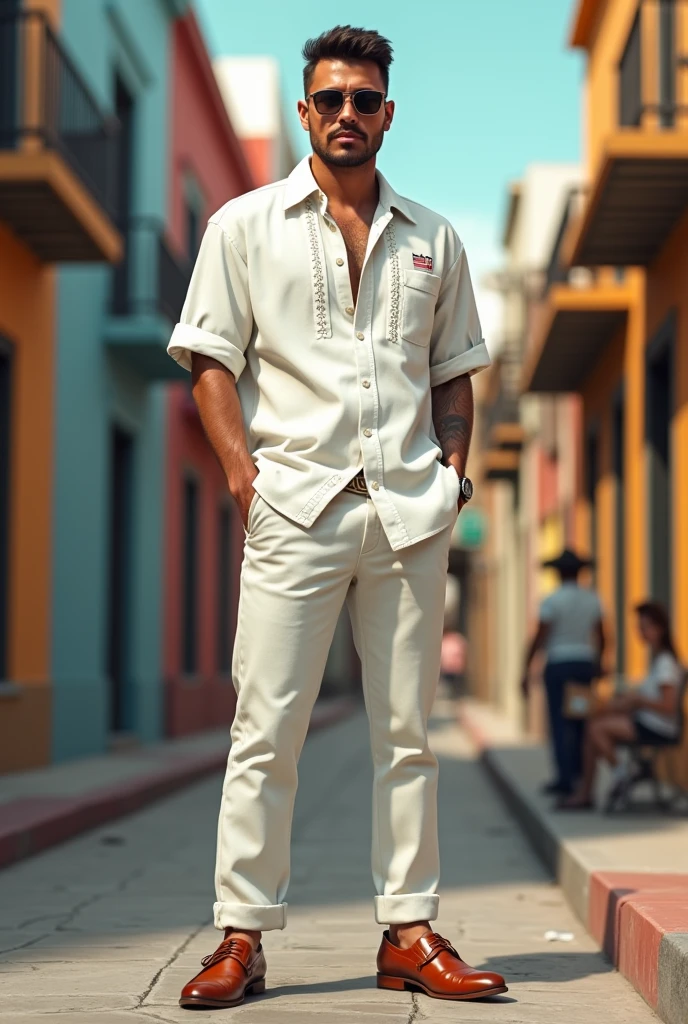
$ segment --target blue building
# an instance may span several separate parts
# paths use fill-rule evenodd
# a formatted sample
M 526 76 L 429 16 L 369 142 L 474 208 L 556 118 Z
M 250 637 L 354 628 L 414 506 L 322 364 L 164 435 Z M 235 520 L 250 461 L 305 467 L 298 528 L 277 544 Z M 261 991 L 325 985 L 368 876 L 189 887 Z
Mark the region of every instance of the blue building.
M 116 736 L 152 740 L 161 735 L 163 719 L 161 678 L 165 441 L 164 381 L 178 372 L 164 350 L 185 293 L 189 269 L 166 245 L 164 229 L 168 203 L 168 107 L 172 20 L 184 13 L 189 0 L 63 0 L 61 34 L 66 49 L 79 56 L 79 67 L 101 107 L 119 121 L 113 202 L 114 218 L 125 241 L 125 258 L 118 266 L 75 264 L 59 269 L 55 423 L 52 652 L 53 702 L 53 756 L 56 760 L 106 751 Z

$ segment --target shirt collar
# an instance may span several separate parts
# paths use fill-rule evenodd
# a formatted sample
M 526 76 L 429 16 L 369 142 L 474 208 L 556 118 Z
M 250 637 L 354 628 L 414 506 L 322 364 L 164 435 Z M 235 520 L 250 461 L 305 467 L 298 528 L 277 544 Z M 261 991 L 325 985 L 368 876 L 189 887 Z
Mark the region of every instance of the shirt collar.
M 319 193 L 319 187 L 312 173 L 310 162 L 310 157 L 305 157 L 293 170 L 287 179 L 284 198 L 284 210 L 287 211 L 315 193 Z M 385 210 L 390 211 L 395 210 L 413 224 L 417 223 L 411 212 L 408 202 L 402 197 L 398 195 L 378 169 L 377 173 L 380 197 L 380 203 Z

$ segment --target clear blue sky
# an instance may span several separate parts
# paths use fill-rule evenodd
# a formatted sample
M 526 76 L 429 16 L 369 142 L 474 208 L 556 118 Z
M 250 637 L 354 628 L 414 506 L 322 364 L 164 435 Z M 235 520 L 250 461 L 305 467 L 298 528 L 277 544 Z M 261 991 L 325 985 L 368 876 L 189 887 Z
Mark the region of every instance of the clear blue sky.
M 398 103 L 395 121 L 380 153 L 379 166 L 397 190 L 449 216 L 464 240 L 476 278 L 497 259 L 507 182 L 520 176 L 529 161 L 576 161 L 580 156 L 581 56 L 567 49 L 566 42 L 574 5 L 572 0 L 350 0 L 344 5 L 315 0 L 195 0 L 208 45 L 214 54 L 268 54 L 280 61 L 286 106 L 293 119 L 293 137 L 299 153 L 306 154 L 309 140 L 296 121 L 295 104 L 301 93 L 301 46 L 306 39 L 341 21 L 379 30 L 391 39 L 395 52 L 389 95 Z

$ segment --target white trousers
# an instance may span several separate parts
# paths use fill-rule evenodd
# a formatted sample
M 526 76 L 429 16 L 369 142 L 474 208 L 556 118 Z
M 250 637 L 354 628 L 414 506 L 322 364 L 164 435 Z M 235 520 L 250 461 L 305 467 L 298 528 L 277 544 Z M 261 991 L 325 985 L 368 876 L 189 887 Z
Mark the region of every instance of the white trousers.
M 346 600 L 361 661 L 374 767 L 372 871 L 376 890 L 376 921 L 386 924 L 436 919 L 438 907 L 437 762 L 428 745 L 427 724 L 439 674 L 443 614 L 451 527 L 396 553 L 391 550 L 371 499 L 342 491 L 308 530 L 285 518 L 257 495 L 250 510 L 243 566 L 233 666 L 237 705 L 219 818 L 214 919 L 216 928 L 268 930 L 285 927 L 290 863 L 291 824 L 297 784 L 297 766 L 340 612 Z

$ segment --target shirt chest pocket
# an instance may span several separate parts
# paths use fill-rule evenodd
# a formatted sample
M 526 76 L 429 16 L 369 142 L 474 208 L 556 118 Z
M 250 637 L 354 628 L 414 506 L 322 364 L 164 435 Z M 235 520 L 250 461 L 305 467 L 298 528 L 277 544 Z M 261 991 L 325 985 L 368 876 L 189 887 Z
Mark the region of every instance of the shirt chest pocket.
M 435 308 L 441 284 L 441 277 L 424 272 L 403 269 L 403 278 L 401 326 L 401 336 L 403 340 L 412 344 L 425 347 L 429 345 L 434 320 Z

